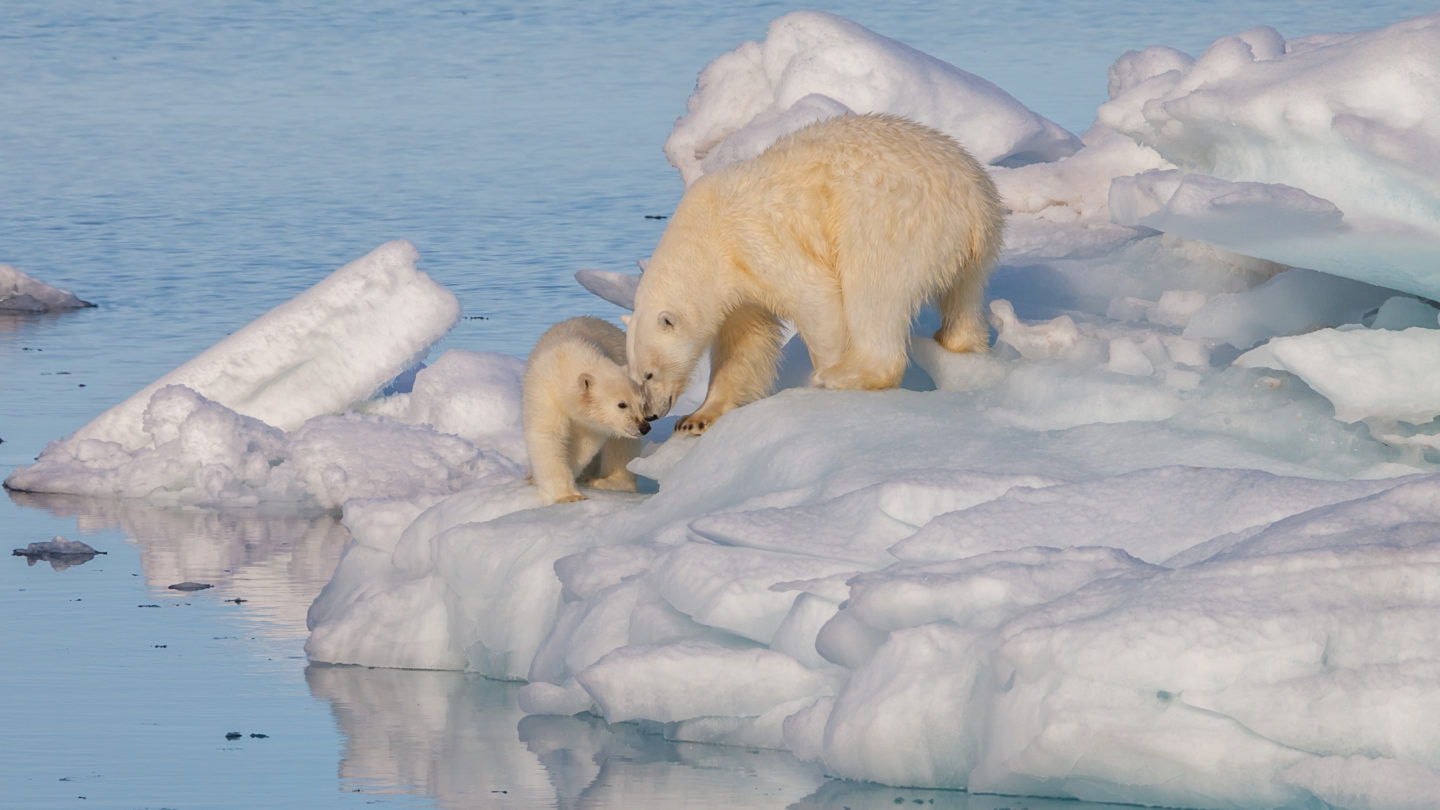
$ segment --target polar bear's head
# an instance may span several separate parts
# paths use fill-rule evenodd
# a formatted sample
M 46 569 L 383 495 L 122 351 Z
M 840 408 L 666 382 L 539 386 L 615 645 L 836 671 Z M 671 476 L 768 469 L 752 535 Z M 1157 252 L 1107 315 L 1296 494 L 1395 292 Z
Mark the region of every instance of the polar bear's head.
M 577 381 L 580 416 L 583 420 L 614 435 L 637 438 L 649 432 L 651 426 L 645 417 L 643 395 L 640 388 L 629 376 L 623 367 L 610 363 L 580 374 Z
M 704 177 L 687 189 L 637 283 L 632 314 L 625 320 L 627 364 L 631 377 L 642 386 L 648 418 L 664 417 L 684 390 L 701 356 L 709 349 L 726 314 L 735 306 L 729 278 L 735 270 L 715 232 L 717 215 L 713 189 Z
M 659 309 L 647 305 L 637 293 L 635 312 L 624 319 L 626 326 L 627 367 L 631 377 L 643 392 L 646 417 L 653 420 L 667 415 L 687 384 L 700 358 L 714 335 L 694 327 L 694 316 L 672 309 Z

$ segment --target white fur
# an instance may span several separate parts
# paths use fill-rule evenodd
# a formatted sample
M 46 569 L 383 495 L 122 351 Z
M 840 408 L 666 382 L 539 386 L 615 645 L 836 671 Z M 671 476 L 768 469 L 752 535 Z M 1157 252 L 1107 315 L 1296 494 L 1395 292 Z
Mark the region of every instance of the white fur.
M 625 467 L 638 453 L 641 435 L 650 429 L 643 415 L 643 400 L 639 387 L 629 378 L 624 367 L 624 334 L 618 327 L 597 318 L 579 317 L 565 320 L 546 330 L 529 356 L 523 380 L 523 413 L 525 438 L 534 482 L 539 486 L 541 499 L 547 504 L 585 499 L 576 487 L 577 479 L 594 488 L 635 491 L 636 476 Z
M 985 280 L 1002 246 L 1003 222 L 997 191 L 985 170 L 948 135 L 893 115 L 841 116 L 816 123 L 781 138 L 759 156 L 697 179 L 682 198 L 639 284 L 627 334 L 627 365 L 644 392 L 647 415 L 666 415 L 706 348 L 712 348 L 712 374 L 707 398 L 698 411 L 677 422 L 676 429 L 700 434 L 724 412 L 766 395 L 774 378 L 781 334 L 780 319 L 792 321 L 807 345 L 814 366 L 813 385 L 832 388 L 879 389 L 897 385 L 906 366 L 910 324 L 924 301 L 937 299 L 943 320 L 935 340 L 952 352 L 987 350 L 989 333 L 981 310 Z

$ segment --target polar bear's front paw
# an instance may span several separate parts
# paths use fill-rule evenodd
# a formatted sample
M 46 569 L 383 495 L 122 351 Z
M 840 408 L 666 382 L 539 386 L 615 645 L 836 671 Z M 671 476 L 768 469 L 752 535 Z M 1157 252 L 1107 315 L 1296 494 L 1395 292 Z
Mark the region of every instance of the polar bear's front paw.
M 674 429 L 675 433 L 686 433 L 697 436 L 704 433 L 715 422 L 715 417 L 697 412 L 681 419 L 676 422 Z

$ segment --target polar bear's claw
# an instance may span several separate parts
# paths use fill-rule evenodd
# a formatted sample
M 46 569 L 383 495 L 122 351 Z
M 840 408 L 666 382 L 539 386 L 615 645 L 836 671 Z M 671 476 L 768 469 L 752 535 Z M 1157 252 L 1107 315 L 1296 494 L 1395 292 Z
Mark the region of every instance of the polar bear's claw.
M 675 426 L 675 432 L 688 433 L 692 435 L 701 435 L 713 424 L 713 420 L 693 414 L 678 421 Z

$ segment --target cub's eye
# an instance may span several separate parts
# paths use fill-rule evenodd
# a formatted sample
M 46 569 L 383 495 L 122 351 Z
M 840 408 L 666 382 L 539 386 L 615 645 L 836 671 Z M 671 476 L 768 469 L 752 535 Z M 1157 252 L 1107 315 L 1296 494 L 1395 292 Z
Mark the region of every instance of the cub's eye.
M 619 402 L 616 406 L 620 409 L 627 409 L 629 405 L 625 402 Z
M 654 373 L 652 372 L 646 372 L 645 376 L 645 380 L 649 380 L 653 379 Z

